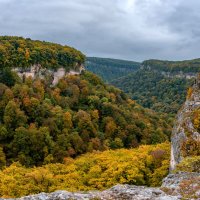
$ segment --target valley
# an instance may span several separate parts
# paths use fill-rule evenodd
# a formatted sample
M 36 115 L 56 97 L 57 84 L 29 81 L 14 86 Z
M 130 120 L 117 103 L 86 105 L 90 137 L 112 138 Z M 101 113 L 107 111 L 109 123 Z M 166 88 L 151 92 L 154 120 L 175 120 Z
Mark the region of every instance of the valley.
M 71 47 L 57 44 L 32 40 L 28 38 L 3 36 L 0 40 L 0 197 L 4 199 L 21 197 L 26 195 L 37 194 L 42 192 L 49 193 L 59 190 L 66 190 L 64 192 L 31 196 L 23 198 L 28 199 L 36 198 L 59 199 L 64 195 L 67 200 L 71 198 L 78 199 L 135 199 L 170 199 L 191 198 L 198 199 L 199 193 L 199 187 L 194 186 L 194 181 L 199 182 L 199 129 L 200 125 L 199 104 L 190 111 L 183 106 L 192 106 L 190 102 L 199 101 L 199 78 L 194 78 L 199 69 L 199 60 L 176 62 L 149 60 L 141 63 L 115 59 L 87 58 L 79 51 Z M 88 191 L 82 198 L 82 193 L 71 193 L 69 192 Z M 185 193 L 185 188 L 189 188 L 190 193 Z M 177 120 L 175 116 L 179 110 L 179 114 Z M 179 122 L 180 112 L 182 117 Z M 95 193 L 90 191 L 100 190 Z M 177 179 L 178 183 L 173 183 Z

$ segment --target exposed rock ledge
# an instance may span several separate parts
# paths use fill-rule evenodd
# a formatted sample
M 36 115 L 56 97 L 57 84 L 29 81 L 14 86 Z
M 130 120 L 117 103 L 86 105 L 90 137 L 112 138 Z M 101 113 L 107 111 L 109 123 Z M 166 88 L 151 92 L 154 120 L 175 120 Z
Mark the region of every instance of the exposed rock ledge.
M 50 69 L 44 68 L 40 65 L 35 64 L 35 65 L 25 68 L 20 68 L 16 67 L 11 70 L 15 71 L 18 75 L 21 79 L 31 77 L 34 79 L 37 77 L 43 79 L 48 76 L 50 76 L 52 79 L 52 85 L 56 85 L 60 79 L 64 77 L 66 75 L 77 75 L 81 74 L 81 72 L 85 70 L 85 69 L 83 65 L 84 64 L 80 64 L 76 63 L 75 67 L 73 67 L 67 71 L 65 68 L 61 67 L 57 69 Z

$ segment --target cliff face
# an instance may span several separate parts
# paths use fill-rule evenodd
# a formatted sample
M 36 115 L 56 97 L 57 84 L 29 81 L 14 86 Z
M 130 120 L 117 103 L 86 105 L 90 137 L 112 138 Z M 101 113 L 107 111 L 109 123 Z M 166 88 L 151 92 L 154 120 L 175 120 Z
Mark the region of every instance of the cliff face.
M 196 130 L 193 120 L 194 122 L 193 116 L 194 118 L 194 112 L 200 109 L 200 78 L 198 75 L 198 77 L 190 91 L 188 95 L 187 99 L 179 112 L 177 116 L 176 122 L 173 129 L 172 133 L 171 142 L 171 160 L 170 165 L 172 170 L 176 168 L 174 167 L 186 156 L 191 156 L 191 150 L 192 146 L 194 143 L 199 144 L 200 142 L 200 134 L 197 129 Z
M 48 76 L 49 78 L 50 76 L 52 85 L 56 85 L 60 79 L 64 77 L 66 75 L 78 75 L 84 70 L 84 66 L 81 64 L 80 66 L 77 62 L 76 66 L 71 69 L 67 71 L 65 68 L 61 67 L 57 69 L 50 69 L 44 68 L 40 65 L 34 65 L 27 68 L 22 68 L 24 69 L 18 68 L 13 68 L 13 71 L 15 71 L 21 79 L 30 77 L 34 79 L 37 77 L 41 78 L 42 79 Z

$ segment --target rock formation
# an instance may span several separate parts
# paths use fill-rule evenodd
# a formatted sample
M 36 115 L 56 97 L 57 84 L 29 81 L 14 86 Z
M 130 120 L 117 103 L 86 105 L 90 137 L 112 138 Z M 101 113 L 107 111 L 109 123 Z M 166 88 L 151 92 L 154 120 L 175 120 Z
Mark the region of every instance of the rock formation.
M 193 123 L 193 113 L 194 111 L 199 109 L 200 107 L 200 76 L 198 76 L 195 82 L 195 83 L 191 89 L 190 94 L 189 93 L 187 99 L 181 109 L 178 113 L 175 125 L 174 126 L 172 133 L 171 141 L 171 161 L 170 165 L 172 170 L 176 168 L 174 167 L 183 159 L 184 155 L 191 156 L 189 151 L 191 147 L 192 143 L 195 143 L 200 144 L 200 134 L 197 129 L 196 131 L 194 124 Z M 192 140 L 193 142 L 187 143 Z
M 57 191 L 49 194 L 45 193 L 41 193 L 36 195 L 32 195 L 18 199 L 19 200 L 68 200 L 99 200 L 176 200 L 181 199 L 177 196 L 174 196 L 168 195 L 164 192 L 161 190 L 157 188 L 149 188 L 141 186 L 119 185 L 117 185 L 109 189 L 102 192 L 97 192 L 79 193 L 75 193 L 64 191 Z
M 48 76 L 52 77 L 52 85 L 56 85 L 60 79 L 66 75 L 79 75 L 84 70 L 84 66 L 82 64 L 80 65 L 76 64 L 76 66 L 71 68 L 69 71 L 66 71 L 66 69 L 62 67 L 61 67 L 57 69 L 50 69 L 44 68 L 40 65 L 34 65 L 27 68 L 22 68 L 24 69 L 18 68 L 13 68 L 13 71 L 15 71 L 21 79 L 30 77 L 34 79 L 38 77 L 42 79 L 46 77 L 44 76 Z

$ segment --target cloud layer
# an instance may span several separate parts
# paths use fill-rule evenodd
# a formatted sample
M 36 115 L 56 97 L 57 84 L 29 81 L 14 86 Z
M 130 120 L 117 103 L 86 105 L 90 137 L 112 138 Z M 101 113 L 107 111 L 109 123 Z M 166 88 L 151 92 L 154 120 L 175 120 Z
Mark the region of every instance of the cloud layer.
M 193 0 L 188 1 L 180 0 L 110 0 L 103 1 L 101 0 L 13 0 L 0 0 L 0 6 L 1 10 L 0 17 L 0 35 L 15 35 L 50 41 L 69 45 L 79 49 L 89 56 L 97 56 L 118 58 L 136 60 L 140 61 L 146 59 L 153 58 L 175 60 L 187 59 L 200 57 L 200 11 L 200 2 Z

